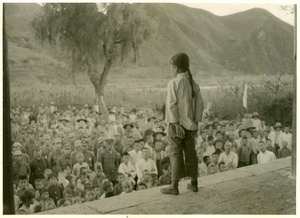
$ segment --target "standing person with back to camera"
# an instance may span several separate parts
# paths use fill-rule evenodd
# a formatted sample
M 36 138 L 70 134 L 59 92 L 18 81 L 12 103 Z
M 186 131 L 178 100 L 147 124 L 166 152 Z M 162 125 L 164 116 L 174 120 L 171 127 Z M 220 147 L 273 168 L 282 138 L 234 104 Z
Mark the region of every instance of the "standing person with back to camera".
M 179 193 L 178 184 L 180 179 L 186 176 L 191 177 L 191 183 L 188 184 L 187 188 L 194 192 L 198 192 L 198 184 L 197 180 L 198 168 L 198 163 L 195 148 L 196 136 L 199 122 L 201 121 L 203 112 L 204 106 L 199 86 L 193 79 L 189 67 L 189 58 L 187 54 L 183 53 L 179 53 L 171 58 L 171 70 L 175 77 L 168 84 L 168 89 L 166 107 L 166 121 L 168 124 L 168 132 L 171 148 L 171 154 L 170 159 L 172 171 L 172 182 L 169 188 L 162 188 L 161 191 L 164 194 L 178 195 Z M 183 154 L 185 154 L 185 158 L 183 158 Z

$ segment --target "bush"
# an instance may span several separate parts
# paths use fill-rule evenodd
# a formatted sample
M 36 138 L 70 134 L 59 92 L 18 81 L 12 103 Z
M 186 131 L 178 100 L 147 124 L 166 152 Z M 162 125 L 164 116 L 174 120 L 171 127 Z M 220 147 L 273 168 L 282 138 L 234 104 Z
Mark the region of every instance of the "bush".
M 265 121 L 266 125 L 273 125 L 277 122 L 280 122 L 284 125 L 292 126 L 292 114 L 293 98 L 295 97 L 292 91 L 292 83 L 283 83 L 277 84 L 278 82 L 267 81 L 258 85 L 250 84 L 248 88 L 248 113 L 258 112 L 261 119 Z M 209 99 L 212 99 L 213 107 L 212 109 L 215 113 L 215 117 L 222 119 L 232 120 L 233 119 L 238 118 L 239 114 L 242 115 L 246 112 L 243 106 L 243 86 L 232 86 L 228 88 L 223 88 L 222 86 L 215 92 L 210 94 Z

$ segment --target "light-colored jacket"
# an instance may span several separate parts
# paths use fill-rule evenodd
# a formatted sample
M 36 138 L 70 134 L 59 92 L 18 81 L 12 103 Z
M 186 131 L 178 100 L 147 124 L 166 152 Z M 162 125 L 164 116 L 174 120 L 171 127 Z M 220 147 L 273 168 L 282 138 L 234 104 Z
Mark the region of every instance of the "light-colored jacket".
M 166 123 L 180 123 L 185 129 L 190 130 L 197 130 L 197 123 L 201 121 L 204 108 L 203 100 L 202 97 L 199 86 L 194 80 L 193 84 L 195 95 L 192 99 L 192 90 L 189 81 L 189 76 L 185 73 L 180 73 L 168 83 L 168 89 L 166 105 Z

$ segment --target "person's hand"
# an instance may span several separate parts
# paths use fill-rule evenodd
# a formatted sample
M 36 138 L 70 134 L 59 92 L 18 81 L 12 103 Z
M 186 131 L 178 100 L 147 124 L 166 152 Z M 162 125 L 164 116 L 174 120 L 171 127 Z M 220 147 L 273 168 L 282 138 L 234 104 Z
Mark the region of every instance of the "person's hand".
M 35 199 L 41 198 L 40 197 L 39 191 L 36 191 L 35 194 Z
M 176 129 L 176 133 L 177 137 L 181 138 L 179 139 L 184 139 L 185 135 L 185 133 L 184 128 L 178 123 L 176 123 L 174 124 Z

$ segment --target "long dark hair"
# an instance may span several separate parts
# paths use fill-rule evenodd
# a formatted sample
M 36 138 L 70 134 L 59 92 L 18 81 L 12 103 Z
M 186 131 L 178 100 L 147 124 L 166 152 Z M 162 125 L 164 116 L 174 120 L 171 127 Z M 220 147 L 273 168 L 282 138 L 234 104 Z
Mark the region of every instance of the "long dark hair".
M 175 65 L 178 68 L 183 72 L 187 72 L 188 78 L 189 76 L 189 81 L 192 91 L 192 96 L 194 99 L 195 93 L 193 83 L 193 78 L 191 72 L 189 68 L 189 58 L 187 54 L 183 53 L 179 53 L 177 54 L 171 58 L 171 64 Z

